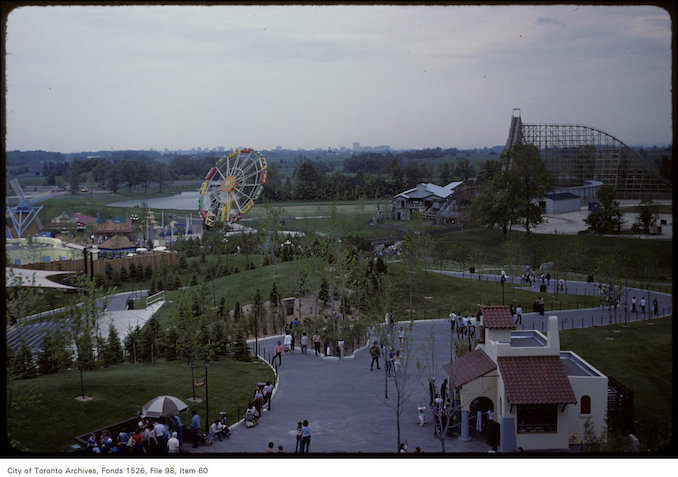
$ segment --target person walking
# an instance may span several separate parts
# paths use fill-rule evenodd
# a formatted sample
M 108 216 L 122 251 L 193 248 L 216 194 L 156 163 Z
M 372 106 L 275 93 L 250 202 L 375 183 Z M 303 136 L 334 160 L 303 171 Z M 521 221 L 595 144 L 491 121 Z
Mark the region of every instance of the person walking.
M 400 346 L 401 350 L 402 349 L 404 348 L 404 344 L 405 334 L 403 327 L 400 327 L 398 334 Z
M 522 324 L 522 309 L 521 304 L 518 304 L 517 308 L 516 306 L 516 325 L 519 324 L 523 325 Z
M 321 338 L 317 330 L 316 329 L 315 333 L 312 338 L 314 347 L 315 355 L 316 357 L 320 355 Z
M 375 340 L 369 351 L 372 358 L 370 369 L 372 372 L 375 362 L 377 367 L 378 371 L 380 368 L 379 364 L 380 348 L 378 342 Z
M 633 296 L 631 301 L 632 309 L 631 311 L 634 313 L 636 312 L 636 298 L 637 297 Z
M 273 386 L 270 381 L 267 381 L 266 384 L 263 389 L 264 401 L 264 402 L 267 406 L 268 411 L 270 412 L 271 408 L 271 400 L 272 396 Z
M 256 387 L 254 395 L 253 402 L 256 408 L 259 415 L 261 416 L 262 414 L 262 410 L 264 402 L 264 396 L 260 388 Z
M 303 332 L 302 336 L 300 340 L 301 350 L 301 354 L 307 354 L 307 350 L 309 342 L 309 338 L 306 332 Z
M 200 420 L 199 416 L 195 410 L 192 410 L 191 428 L 192 432 L 193 444 L 193 448 L 197 448 L 199 446 L 200 430 Z
M 293 348 L 291 348 L 291 346 L 293 342 L 291 334 L 289 332 L 285 335 L 284 340 L 284 351 L 287 353 L 293 354 Z
M 429 396 L 430 400 L 429 404 L 430 408 L 433 405 L 434 399 L 436 395 L 436 391 L 435 376 L 434 376 L 429 379 Z
M 304 420 L 301 430 L 301 448 L 300 453 L 309 453 L 310 442 L 311 436 L 311 432 L 309 424 L 307 420 Z
M 652 310 L 654 315 L 657 316 L 658 316 L 658 302 L 656 297 L 655 297 L 652 302 Z
M 278 365 L 280 368 L 282 359 L 282 352 L 283 354 L 285 348 L 283 346 L 280 341 L 277 341 L 277 343 L 274 349 L 274 355 L 272 359 L 271 360 L 271 364 L 272 366 L 276 358 L 278 358 Z
M 645 314 L 646 302 L 645 298 L 643 297 L 641 297 L 640 304 L 641 310 L 643 314 Z
M 445 378 L 441 386 L 440 392 L 440 396 L 443 401 L 444 405 L 445 404 L 447 400 L 448 384 L 448 380 L 449 379 Z
M 542 316 L 544 316 L 545 310 L 545 302 L 543 298 L 544 297 L 539 297 L 538 303 L 541 317 Z

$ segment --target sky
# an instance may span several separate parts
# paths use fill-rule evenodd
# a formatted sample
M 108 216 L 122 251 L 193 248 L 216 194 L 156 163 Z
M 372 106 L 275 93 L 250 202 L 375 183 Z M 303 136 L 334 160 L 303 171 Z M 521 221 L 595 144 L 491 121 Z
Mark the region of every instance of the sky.
M 629 145 L 664 145 L 672 143 L 671 19 L 667 11 L 650 5 L 626 6 L 538 5 L 359 6 L 225 6 L 27 6 L 12 11 L 7 18 L 6 51 L 6 150 L 39 150 L 67 152 L 133 149 L 177 149 L 235 147 L 305 149 L 387 145 L 394 149 L 446 147 L 469 148 L 505 145 L 514 108 L 518 108 L 524 124 L 578 124 L 602 130 Z

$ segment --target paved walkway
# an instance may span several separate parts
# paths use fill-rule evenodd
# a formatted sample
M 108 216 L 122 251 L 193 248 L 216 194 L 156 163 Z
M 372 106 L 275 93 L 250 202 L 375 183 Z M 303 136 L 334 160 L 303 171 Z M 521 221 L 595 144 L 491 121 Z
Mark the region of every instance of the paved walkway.
M 264 451 L 269 441 L 283 445 L 286 452 L 295 452 L 297 421 L 308 420 L 312 431 L 310 453 L 334 454 L 339 453 L 395 453 L 398 445 L 396 416 L 397 394 L 393 378 L 386 378 L 382 361 L 380 370 L 369 371 L 371 359 L 367 348 L 359 349 L 355 354 L 340 361 L 335 357 L 316 357 L 312 350 L 303 356 L 297 346 L 294 355 L 284 355 L 278 376 L 279 382 L 272 400 L 272 411 L 263 413 L 258 426 L 247 428 L 239 424 L 232 427 L 231 439 L 216 442 L 211 446 L 192 449 L 190 443 L 181 448 L 186 452 L 215 453 L 256 453 Z M 446 377 L 442 365 L 450 360 L 449 323 L 445 320 L 416 321 L 408 331 L 409 323 L 403 325 L 410 337 L 411 347 L 406 353 L 407 359 L 401 370 L 406 374 L 404 389 L 402 393 L 400 427 L 402 440 L 406 438 L 412 451 L 417 445 L 425 453 L 438 453 L 442 451 L 440 439 L 434 438 L 432 420 L 424 427 L 417 426 L 417 406 L 429 404 L 427 365 L 434 370 L 438 387 Z M 474 440 L 464 442 L 452 437 L 445 438 L 445 451 L 459 453 L 486 453 L 489 449 L 483 436 L 474 435 Z M 260 356 L 271 355 L 275 344 L 281 337 L 259 338 Z M 428 339 L 433 339 L 433 345 L 427 346 Z M 435 356 L 435 363 L 426 362 Z

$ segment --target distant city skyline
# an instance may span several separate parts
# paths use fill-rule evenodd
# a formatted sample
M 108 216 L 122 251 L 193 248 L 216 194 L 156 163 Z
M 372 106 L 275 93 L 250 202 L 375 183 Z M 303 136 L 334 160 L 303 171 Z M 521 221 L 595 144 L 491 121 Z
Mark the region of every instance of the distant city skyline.
M 602 130 L 629 145 L 664 146 L 673 142 L 671 20 L 668 11 L 656 6 L 517 5 L 427 6 L 344 5 L 330 6 L 101 6 L 20 7 L 7 16 L 6 55 L 6 150 L 41 150 L 67 153 L 110 150 L 187 150 L 236 144 L 262 150 L 320 150 L 388 145 L 393 150 L 435 148 L 492 148 L 506 143 L 513 108 L 520 108 L 523 122 L 530 124 L 578 124 Z

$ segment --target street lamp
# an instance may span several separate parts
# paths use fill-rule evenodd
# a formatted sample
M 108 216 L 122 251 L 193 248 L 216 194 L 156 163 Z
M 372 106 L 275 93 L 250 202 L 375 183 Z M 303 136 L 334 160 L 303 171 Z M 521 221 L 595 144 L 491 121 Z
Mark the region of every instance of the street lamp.
M 258 308 L 259 308 L 257 304 L 254 305 L 255 317 L 255 358 L 259 357 L 258 356 Z
M 503 276 L 503 273 L 500 279 L 500 280 L 502 288 L 502 305 L 504 305 L 504 287 L 506 279 L 504 274 Z
M 205 376 L 205 385 L 206 419 L 205 418 L 206 424 L 206 434 L 209 434 L 209 428 L 210 424 L 209 419 L 209 405 L 208 382 L 208 374 L 209 360 L 204 360 Z

